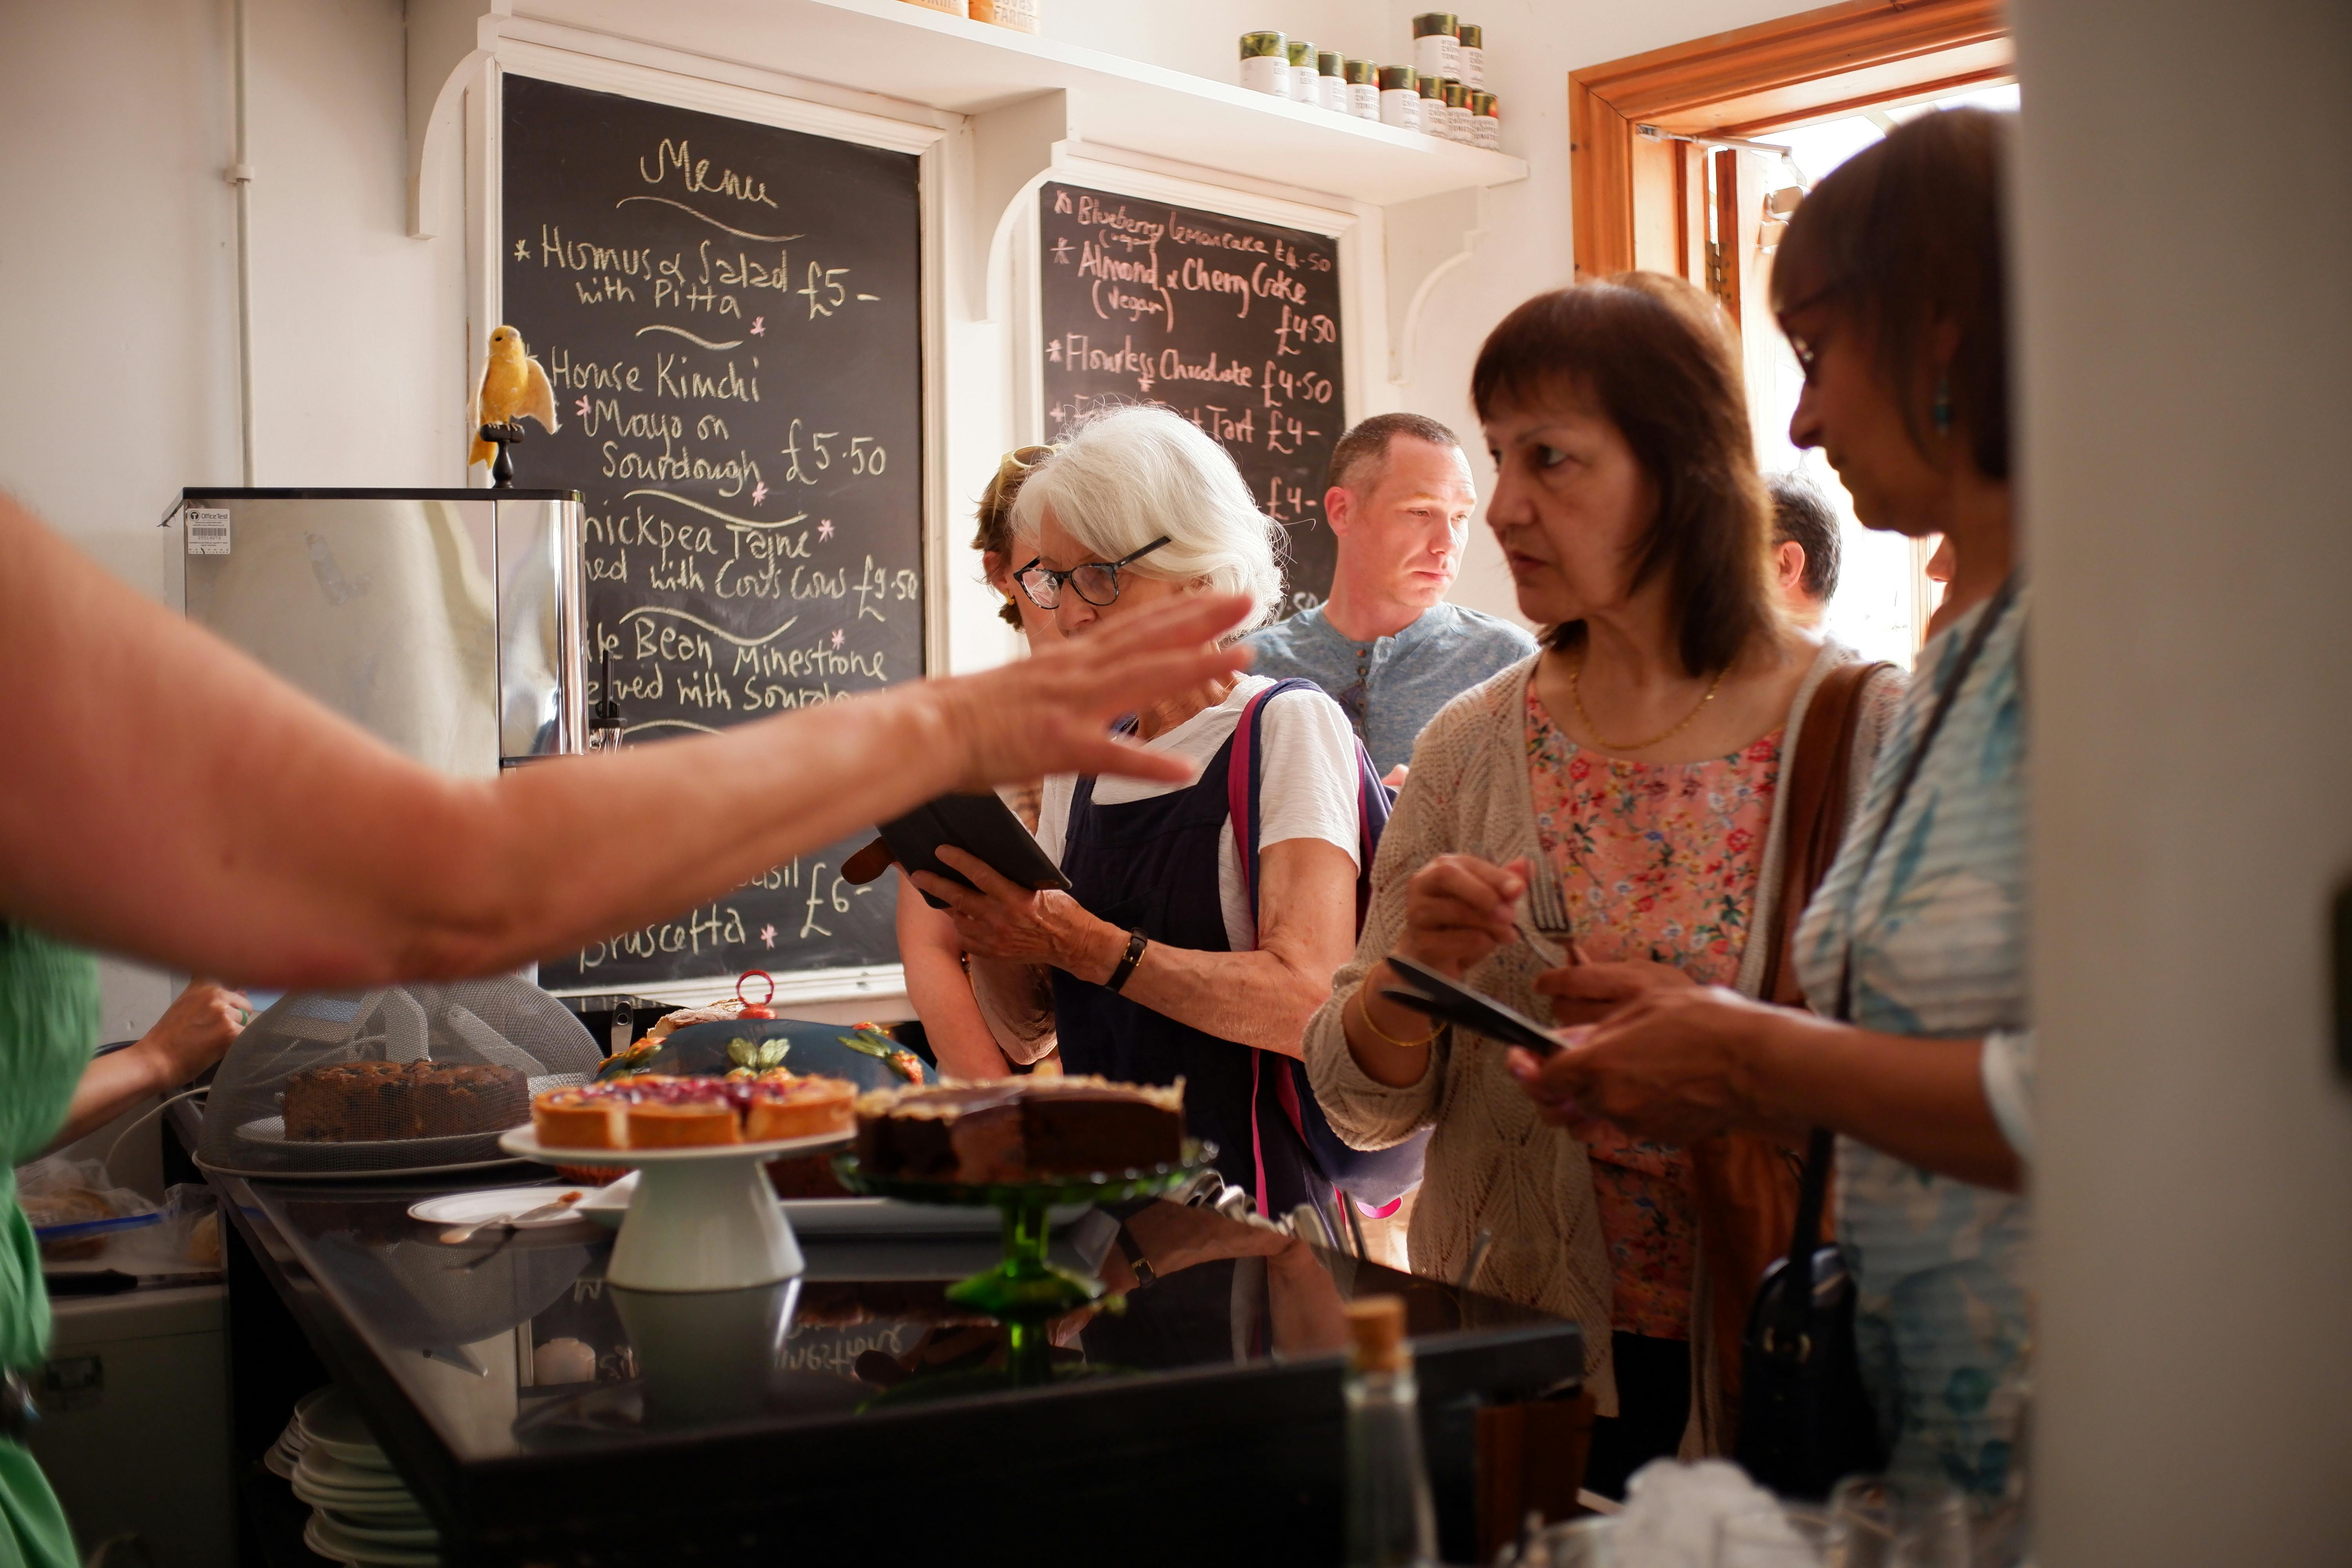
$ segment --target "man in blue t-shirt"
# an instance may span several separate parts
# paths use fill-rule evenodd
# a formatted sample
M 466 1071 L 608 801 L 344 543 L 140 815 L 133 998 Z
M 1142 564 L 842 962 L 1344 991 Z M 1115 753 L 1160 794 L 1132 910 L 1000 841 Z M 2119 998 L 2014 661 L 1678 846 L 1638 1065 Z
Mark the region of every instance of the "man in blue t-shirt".
M 1398 784 L 1422 728 L 1453 698 L 1537 650 L 1531 636 L 1508 621 L 1444 602 L 1459 569 L 1476 497 L 1471 470 L 1457 439 L 1445 426 L 1422 416 L 1396 412 L 1369 417 L 1346 433 L 1335 447 L 1328 472 L 1324 511 L 1337 541 L 1337 560 L 1328 600 L 1249 637 L 1256 674 L 1313 679 L 1339 701 L 1380 771 Z

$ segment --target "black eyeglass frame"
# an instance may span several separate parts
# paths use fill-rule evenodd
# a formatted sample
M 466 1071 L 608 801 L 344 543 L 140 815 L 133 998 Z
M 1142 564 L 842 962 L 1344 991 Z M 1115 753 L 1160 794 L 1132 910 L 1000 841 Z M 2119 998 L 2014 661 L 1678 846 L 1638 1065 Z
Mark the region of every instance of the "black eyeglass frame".
M 1048 612 L 1057 607 L 1062 588 L 1066 584 L 1075 587 L 1081 600 L 1100 609 L 1116 602 L 1119 594 L 1118 571 L 1172 542 L 1171 536 L 1161 535 L 1116 562 L 1088 562 L 1063 572 L 1042 567 L 1041 557 L 1036 557 L 1013 574 L 1024 596 L 1036 607 Z M 1083 572 L 1108 572 L 1110 583 L 1108 598 L 1097 599 L 1075 584 L 1075 579 Z M 1030 582 L 1033 573 L 1051 584 L 1050 600 L 1041 599 Z

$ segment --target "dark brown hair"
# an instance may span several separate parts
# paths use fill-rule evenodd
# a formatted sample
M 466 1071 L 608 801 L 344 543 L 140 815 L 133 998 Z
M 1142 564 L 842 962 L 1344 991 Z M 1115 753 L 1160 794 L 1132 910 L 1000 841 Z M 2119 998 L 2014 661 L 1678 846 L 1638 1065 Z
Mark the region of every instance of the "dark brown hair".
M 1779 247 L 1770 284 L 1774 310 L 1782 317 L 1816 302 L 1829 303 L 1862 336 L 1899 406 L 1914 443 L 1926 453 L 1937 387 L 1937 333 L 1956 330 L 1957 344 L 1940 374 L 1950 417 L 1969 434 L 1973 464 L 1989 479 L 2007 479 L 2011 466 L 2001 193 L 2006 114 L 1967 109 L 1922 115 L 1833 170 L 1801 203 Z
M 1841 575 L 1842 542 L 1838 520 L 1826 497 L 1810 479 L 1799 474 L 1774 475 L 1767 481 L 1773 510 L 1773 545 L 1795 542 L 1804 552 L 1801 585 L 1811 597 L 1825 603 L 1834 595 Z
M 1054 445 L 1023 447 L 1005 454 L 980 500 L 977 510 L 977 528 L 971 547 L 982 552 L 1010 556 L 1015 541 L 1010 521 L 1020 489 L 1030 474 L 1060 449 Z M 1009 595 L 997 612 L 1002 619 L 1017 629 L 1023 625 L 1019 610 Z
M 1327 470 L 1327 486 L 1353 489 L 1376 488 L 1393 437 L 1402 435 L 1459 451 L 1460 440 L 1449 427 L 1432 418 L 1412 413 L 1394 412 L 1370 416 L 1347 431 L 1335 446 Z
M 1516 309 L 1487 337 L 1473 371 L 1472 395 L 1482 422 L 1502 408 L 1537 408 L 1566 389 L 1583 395 L 1617 426 L 1653 486 L 1656 512 L 1634 544 L 1631 584 L 1638 589 L 1663 572 L 1667 575 L 1677 651 L 1684 668 L 1694 676 L 1726 670 L 1752 641 L 1776 627 L 1780 617 L 1768 563 L 1768 502 L 1755 461 L 1740 359 L 1711 300 L 1685 282 L 1655 273 L 1633 272 L 1537 296 Z M 1581 621 L 1552 628 L 1547 643 L 1563 651 L 1582 644 Z

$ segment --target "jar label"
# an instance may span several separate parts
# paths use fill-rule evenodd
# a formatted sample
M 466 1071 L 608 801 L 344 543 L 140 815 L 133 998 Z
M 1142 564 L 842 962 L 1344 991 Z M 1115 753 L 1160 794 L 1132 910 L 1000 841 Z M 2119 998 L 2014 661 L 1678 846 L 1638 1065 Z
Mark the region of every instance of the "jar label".
M 1253 56 L 1241 60 L 1240 85 L 1248 89 L 1286 99 L 1290 97 L 1291 70 L 1286 60 L 1276 56 Z

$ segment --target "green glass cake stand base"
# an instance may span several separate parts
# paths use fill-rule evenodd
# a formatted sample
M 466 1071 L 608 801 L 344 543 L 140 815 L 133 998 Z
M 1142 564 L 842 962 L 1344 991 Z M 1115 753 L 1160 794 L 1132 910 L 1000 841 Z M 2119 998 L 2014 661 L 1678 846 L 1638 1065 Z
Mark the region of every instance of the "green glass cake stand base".
M 840 1155 L 832 1163 L 842 1184 L 858 1194 L 930 1205 L 997 1207 L 1003 1217 L 1004 1258 L 996 1267 L 949 1287 L 950 1300 L 984 1313 L 1003 1326 L 1007 1336 L 1007 1369 L 1014 1384 L 1027 1387 L 1052 1381 L 1049 1321 L 1099 1300 L 1107 1289 L 1100 1279 L 1057 1265 L 1049 1260 L 1050 1211 L 1058 1205 L 1107 1204 L 1158 1194 L 1180 1184 L 1215 1158 L 1215 1145 L 1186 1139 L 1180 1162 L 1150 1167 L 1018 1184 L 971 1184 L 870 1174 L 855 1155 Z

